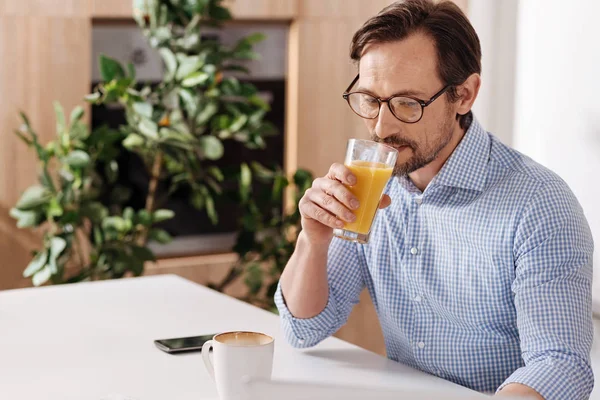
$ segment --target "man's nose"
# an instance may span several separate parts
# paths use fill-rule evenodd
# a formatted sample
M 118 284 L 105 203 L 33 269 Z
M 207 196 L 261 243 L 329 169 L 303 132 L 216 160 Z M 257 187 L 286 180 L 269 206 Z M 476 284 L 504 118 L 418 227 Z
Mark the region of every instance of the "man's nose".
M 392 113 L 387 103 L 381 103 L 380 110 L 375 128 L 375 133 L 379 138 L 384 139 L 395 134 L 398 130 L 400 122 Z

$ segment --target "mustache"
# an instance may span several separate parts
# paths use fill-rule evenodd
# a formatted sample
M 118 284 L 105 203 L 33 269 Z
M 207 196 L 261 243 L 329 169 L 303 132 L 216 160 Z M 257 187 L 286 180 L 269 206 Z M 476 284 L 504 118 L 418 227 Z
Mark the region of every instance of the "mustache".
M 395 136 L 390 136 L 383 139 L 375 135 L 371 135 L 371 140 L 380 143 L 394 147 L 407 146 L 413 149 L 417 148 L 417 144 L 410 140 L 405 139 Z

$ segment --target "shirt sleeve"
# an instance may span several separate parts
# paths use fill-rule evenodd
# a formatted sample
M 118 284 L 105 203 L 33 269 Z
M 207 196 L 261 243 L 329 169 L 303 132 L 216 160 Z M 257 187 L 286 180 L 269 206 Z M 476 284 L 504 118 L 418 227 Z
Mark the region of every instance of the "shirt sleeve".
M 346 322 L 355 304 L 359 302 L 360 294 L 364 286 L 364 281 L 362 277 L 360 255 L 362 255 L 358 244 L 343 240 L 338 238 L 334 238 L 329 248 L 327 266 L 329 293 L 327 305 L 321 313 L 309 319 L 300 319 L 293 316 L 287 308 L 280 285 L 275 294 L 275 302 L 279 312 L 283 331 L 287 341 L 294 347 L 305 348 L 314 346 L 339 330 Z
M 545 400 L 588 399 L 592 389 L 594 380 L 589 358 L 593 336 L 591 285 L 592 275 L 593 242 L 590 230 L 580 205 L 564 181 L 553 181 L 546 183 L 530 200 L 519 223 L 515 238 L 515 279 L 512 286 L 517 315 L 517 325 L 520 337 L 522 355 L 525 365 L 517 370 L 502 384 L 498 390 L 511 383 L 520 383 L 535 389 Z

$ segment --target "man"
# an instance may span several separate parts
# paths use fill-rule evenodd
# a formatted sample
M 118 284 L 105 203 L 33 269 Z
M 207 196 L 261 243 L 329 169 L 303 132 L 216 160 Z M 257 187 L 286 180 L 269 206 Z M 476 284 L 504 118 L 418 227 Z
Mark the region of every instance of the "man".
M 480 89 L 481 53 L 479 39 L 467 18 L 454 3 L 418 0 L 395 3 L 365 23 L 352 39 L 351 56 L 358 64 L 359 75 L 345 95 L 353 111 L 363 118 L 373 140 L 396 147 L 399 154 L 394 176 L 388 184 L 367 246 L 333 238 L 333 230 L 354 219 L 351 211 L 359 206 L 347 187 L 357 180 L 345 166 L 334 163 L 325 177 L 316 179 L 299 203 L 303 227 L 294 252 L 282 276 L 276 298 L 286 336 L 293 346 L 310 347 L 336 332 L 346 321 L 363 288 L 367 287 L 377 310 L 384 334 L 388 357 L 478 391 L 548 400 L 588 399 L 594 380 L 588 359 L 593 335 L 591 313 L 592 237 L 581 208 L 566 184 L 555 174 L 507 146 L 483 130 L 470 111 Z

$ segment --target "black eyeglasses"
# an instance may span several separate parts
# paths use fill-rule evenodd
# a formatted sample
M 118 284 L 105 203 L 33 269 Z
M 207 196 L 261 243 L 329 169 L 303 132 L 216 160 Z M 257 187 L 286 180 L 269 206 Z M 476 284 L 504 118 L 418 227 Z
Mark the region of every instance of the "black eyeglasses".
M 403 122 L 412 124 L 420 121 L 423 115 L 424 109 L 454 85 L 447 85 L 443 88 L 427 101 L 407 96 L 392 96 L 388 98 L 379 98 L 363 91 L 349 92 L 359 79 L 358 74 L 343 94 L 343 97 L 348 103 L 353 112 L 359 116 L 366 119 L 374 119 L 378 117 L 380 112 L 381 104 L 386 102 L 394 117 Z

